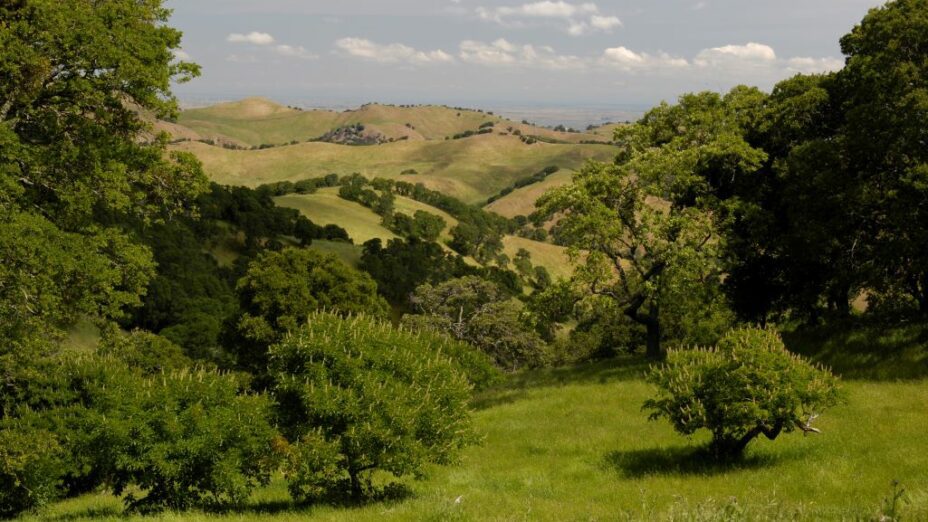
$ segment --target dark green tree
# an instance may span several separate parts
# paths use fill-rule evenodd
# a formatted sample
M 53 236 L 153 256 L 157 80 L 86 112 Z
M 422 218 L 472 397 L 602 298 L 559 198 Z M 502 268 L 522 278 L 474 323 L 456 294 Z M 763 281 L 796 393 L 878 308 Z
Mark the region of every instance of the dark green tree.
M 333 255 L 306 249 L 288 248 L 278 252 L 264 252 L 250 264 L 246 273 L 237 284 L 242 312 L 237 328 L 240 335 L 239 364 L 259 374 L 266 370 L 266 353 L 268 346 L 280 340 L 288 332 L 294 331 L 302 325 L 313 312 L 324 310 L 346 315 L 363 313 L 385 318 L 389 309 L 388 304 L 377 294 L 377 284 L 370 276 L 347 265 Z

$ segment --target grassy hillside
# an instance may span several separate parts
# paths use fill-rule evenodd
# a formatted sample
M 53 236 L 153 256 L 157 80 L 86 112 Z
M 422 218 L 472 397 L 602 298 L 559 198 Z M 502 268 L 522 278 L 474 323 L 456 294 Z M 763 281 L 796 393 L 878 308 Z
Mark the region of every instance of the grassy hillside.
M 320 225 L 335 224 L 345 229 L 357 246 L 373 238 L 380 238 L 384 241 L 398 237 L 382 226 L 380 217 L 369 209 L 355 202 L 344 200 L 338 196 L 338 189 L 324 189 L 314 194 L 306 195 L 288 195 L 275 198 L 275 202 L 280 206 L 296 209 L 316 224 Z
M 282 479 L 256 493 L 244 513 L 194 513 L 161 515 L 157 520 L 223 521 L 244 519 L 287 522 L 301 520 L 336 521 L 561 520 L 867 520 L 875 516 L 891 490 L 890 482 L 897 479 L 906 489 L 909 503 L 901 505 L 903 520 L 928 520 L 928 454 L 923 428 L 928 422 L 928 386 L 923 382 L 900 383 L 846 382 L 847 403 L 824 414 L 816 423 L 824 432 L 816 436 L 786 435 L 774 442 L 760 440 L 752 444 L 743 463 L 727 466 L 705 464 L 696 453 L 706 439 L 702 434 L 688 439 L 675 434 L 666 422 L 648 422 L 640 404 L 653 392 L 640 376 L 644 365 L 634 361 L 616 362 L 518 375 L 505 387 L 489 393 L 480 399 L 475 423 L 485 438 L 482 445 L 466 449 L 459 464 L 432 470 L 425 482 L 412 483 L 410 497 L 361 507 L 314 506 L 291 508 Z M 109 494 L 94 494 L 50 506 L 34 520 L 121 520 L 121 502 Z
M 248 98 L 243 100 L 202 108 L 183 111 L 178 120 L 179 126 L 164 129 L 180 138 L 208 138 L 247 146 L 288 143 L 295 140 L 301 142 L 317 138 L 333 129 L 362 123 L 368 132 L 378 133 L 387 138 L 417 140 L 443 140 L 447 137 L 468 131 L 476 131 L 481 124 L 488 122 L 496 123 L 495 132 L 509 132 L 517 130 L 526 135 L 540 136 L 546 139 L 575 143 L 603 138 L 594 134 L 564 133 L 507 120 L 498 116 L 472 110 L 461 110 L 443 106 L 400 106 L 369 104 L 356 109 L 343 111 L 291 109 L 264 98 Z
M 338 196 L 338 188 L 321 189 L 315 194 L 282 196 L 274 199 L 278 205 L 298 210 L 312 221 L 318 225 L 335 224 L 346 229 L 357 246 L 373 238 L 381 238 L 384 242 L 397 236 L 382 226 L 380 217 L 371 210 L 357 203 L 344 200 Z M 565 248 L 550 244 L 507 235 L 504 239 L 504 251 L 512 259 L 521 247 L 531 252 L 533 264 L 545 266 L 554 277 L 561 276 L 566 277 L 570 275 L 571 269 Z M 448 224 L 443 235 L 446 240 L 449 236 L 448 232 L 458 221 L 443 211 L 422 203 L 403 197 L 396 197 L 396 210 L 410 215 L 417 210 L 423 210 L 443 217 Z
M 577 169 L 588 159 L 609 160 L 614 156 L 614 148 L 606 145 L 536 144 L 526 145 L 516 137 L 491 134 L 456 140 L 440 141 L 406 141 L 366 147 L 338 145 L 326 143 L 310 143 L 253 151 L 230 150 L 195 142 L 188 142 L 175 145 L 178 149 L 192 152 L 201 159 L 208 175 L 215 181 L 223 184 L 253 186 L 271 182 L 287 180 L 292 181 L 334 173 L 345 175 L 357 172 L 369 178 L 381 177 L 422 183 L 428 187 L 470 203 L 479 203 L 519 179 L 533 174 L 550 165 L 556 165 L 564 169 Z M 417 170 L 417 175 L 401 175 L 407 169 Z
M 509 218 L 519 215 L 528 216 L 536 210 L 535 203 L 547 190 L 570 183 L 574 170 L 562 170 L 549 176 L 544 181 L 519 188 L 483 208 Z

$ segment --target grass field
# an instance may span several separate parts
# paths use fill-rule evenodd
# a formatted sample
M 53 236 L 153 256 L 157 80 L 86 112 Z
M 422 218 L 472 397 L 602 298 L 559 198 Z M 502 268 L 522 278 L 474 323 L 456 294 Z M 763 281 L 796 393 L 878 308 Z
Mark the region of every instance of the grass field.
M 535 203 L 542 195 L 549 190 L 569 183 L 574 173 L 572 170 L 562 170 L 547 177 L 543 181 L 519 188 L 483 208 L 509 218 L 519 215 L 528 216 L 536 210 Z
M 816 436 L 787 435 L 774 442 L 764 440 L 752 443 L 743 463 L 729 466 L 708 465 L 696 456 L 706 437 L 685 438 L 675 434 L 666 422 L 648 422 L 640 407 L 652 390 L 640 377 L 645 366 L 633 359 L 535 372 L 515 376 L 506 386 L 479 397 L 475 423 L 486 438 L 482 445 L 466 449 L 459 464 L 431 470 L 426 480 L 412 483 L 409 498 L 359 507 L 291 507 L 281 479 L 256 493 L 245 512 L 165 514 L 151 520 L 264 520 L 268 521 L 467 520 L 864 520 L 876 515 L 896 479 L 905 487 L 907 503 L 902 504 L 903 520 L 928 520 L 928 439 L 923 428 L 928 424 L 928 385 L 925 381 L 895 382 L 852 381 L 844 383 L 847 403 L 825 413 L 817 422 L 824 434 Z M 53 505 L 40 514 L 43 520 L 118 520 L 122 503 L 108 494 L 94 494 Z
M 203 162 L 206 171 L 212 180 L 222 184 L 252 186 L 283 180 L 295 181 L 335 173 L 347 175 L 357 172 L 369 178 L 380 177 L 418 183 L 471 203 L 481 202 L 518 179 L 532 174 L 552 164 L 565 169 L 576 169 L 589 159 L 609 160 L 614 154 L 614 147 L 602 145 L 541 144 L 527 145 L 514 136 L 482 135 L 465 139 L 442 141 L 406 141 L 374 146 L 351 146 L 322 143 L 307 143 L 256 151 L 229 150 L 196 142 L 187 142 L 174 145 L 177 149 L 192 152 Z M 419 175 L 400 175 L 406 169 L 415 169 Z

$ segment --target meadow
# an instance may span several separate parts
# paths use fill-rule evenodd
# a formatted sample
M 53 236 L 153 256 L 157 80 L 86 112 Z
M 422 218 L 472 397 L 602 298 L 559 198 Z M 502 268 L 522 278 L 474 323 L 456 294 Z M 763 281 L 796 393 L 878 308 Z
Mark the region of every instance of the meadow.
M 465 451 L 457 465 L 430 469 L 425 481 L 408 481 L 408 495 L 362 506 L 291 506 L 282 478 L 254 494 L 246 509 L 232 513 L 167 513 L 144 520 L 264 520 L 268 521 L 437 520 L 865 520 L 887 511 L 895 480 L 906 490 L 897 507 L 906 521 L 928 518 L 928 457 L 923 427 L 928 423 L 928 388 L 922 380 L 887 382 L 852 380 L 844 382 L 845 403 L 823 414 L 816 422 L 822 435 L 786 434 L 776 441 L 758 440 L 749 447 L 745 460 L 734 465 L 710 464 L 700 456 L 706 436 L 680 437 L 664 422 L 649 422 L 640 405 L 653 391 L 641 377 L 647 366 L 638 359 L 621 358 L 614 361 L 524 373 L 512 377 L 507 384 L 477 397 L 475 420 L 485 440 Z M 58 503 L 25 520 L 124 520 L 120 500 L 104 492 Z

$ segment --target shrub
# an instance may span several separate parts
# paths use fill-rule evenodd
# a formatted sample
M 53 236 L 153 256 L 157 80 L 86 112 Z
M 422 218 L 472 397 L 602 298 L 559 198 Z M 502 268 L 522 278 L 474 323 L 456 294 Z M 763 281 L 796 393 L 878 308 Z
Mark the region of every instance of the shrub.
M 134 492 L 125 499 L 131 509 L 152 511 L 163 508 L 216 507 L 242 503 L 257 484 L 266 483 L 277 462 L 273 446 L 276 430 L 270 425 L 270 401 L 265 397 L 240 394 L 242 383 L 234 377 L 207 371 L 174 371 L 147 378 L 115 358 L 85 354 L 45 360 L 35 364 L 28 387 L 17 393 L 20 403 L 0 425 L 0 485 L 9 480 L 18 492 L 16 510 L 36 506 L 57 495 L 77 495 L 107 484 L 118 494 L 131 488 Z M 0 493 L 0 511 L 11 509 Z
M 300 501 L 328 498 L 363 498 L 373 492 L 372 473 L 379 471 L 397 477 L 420 474 L 425 463 L 449 463 L 459 448 L 475 440 L 467 405 L 471 394 L 471 385 L 448 349 L 451 344 L 431 336 L 417 336 L 365 316 L 343 319 L 328 313 L 316 313 L 307 324 L 271 348 L 271 370 L 280 421 L 291 445 L 287 470 L 291 496 Z
M 666 364 L 652 369 L 648 380 L 658 386 L 658 397 L 645 402 L 644 407 L 651 411 L 650 419 L 667 418 L 679 433 L 689 435 L 700 429 L 708 429 L 712 434 L 711 450 L 717 458 L 739 457 L 753 439 L 762 434 L 772 441 L 781 434 L 799 429 L 805 432 L 818 432 L 809 425 L 818 414 L 837 403 L 839 398 L 836 379 L 829 371 L 812 366 L 799 357 L 787 351 L 779 335 L 771 329 L 745 328 L 731 331 L 712 349 L 677 350 L 669 352 Z
M 4 423 L 0 428 L 0 518 L 10 518 L 22 512 L 47 504 L 58 496 L 60 447 L 55 437 L 47 431 L 34 429 L 14 423 Z
M 133 493 L 125 498 L 130 508 L 141 511 L 154 511 L 164 508 L 180 510 L 196 507 L 214 508 L 242 504 L 257 485 L 266 485 L 278 463 L 274 443 L 277 433 L 270 423 L 271 403 L 265 395 L 240 395 L 240 383 L 231 376 L 201 370 L 174 372 L 143 381 L 124 402 L 119 416 L 105 418 L 98 431 L 97 448 L 107 448 L 111 454 L 114 491 L 119 494 L 132 485 L 146 493 L 140 499 Z
M 246 273 L 237 283 L 243 314 L 238 325 L 239 331 L 246 340 L 239 349 L 239 364 L 257 373 L 263 372 L 266 367 L 266 347 L 278 341 L 286 332 L 296 330 L 313 311 L 325 309 L 345 314 L 361 312 L 385 317 L 389 306 L 377 293 L 377 284 L 370 276 L 347 265 L 333 255 L 306 249 L 287 249 L 280 252 L 265 252 L 250 264 Z

